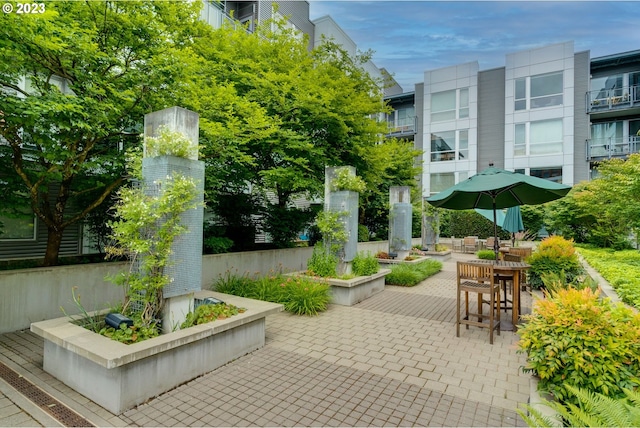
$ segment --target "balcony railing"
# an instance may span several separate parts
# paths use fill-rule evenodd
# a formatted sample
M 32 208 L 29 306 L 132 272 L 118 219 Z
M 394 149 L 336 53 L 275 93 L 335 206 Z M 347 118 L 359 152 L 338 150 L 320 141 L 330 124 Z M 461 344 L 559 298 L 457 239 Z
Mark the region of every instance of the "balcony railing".
M 402 135 L 411 134 L 415 134 L 417 127 L 417 119 L 415 116 L 406 118 L 393 122 L 388 122 L 388 128 L 387 135 L 396 135 L 400 134 Z
M 586 140 L 587 150 L 587 161 L 596 159 L 617 158 L 625 157 L 634 153 L 640 153 L 640 136 L 631 136 L 624 138 L 615 138 L 592 140 Z
M 586 109 L 587 113 L 594 113 L 612 110 L 620 110 L 634 107 L 636 108 L 640 107 L 640 86 L 633 86 L 606 90 L 604 89 L 587 92 L 586 97 Z

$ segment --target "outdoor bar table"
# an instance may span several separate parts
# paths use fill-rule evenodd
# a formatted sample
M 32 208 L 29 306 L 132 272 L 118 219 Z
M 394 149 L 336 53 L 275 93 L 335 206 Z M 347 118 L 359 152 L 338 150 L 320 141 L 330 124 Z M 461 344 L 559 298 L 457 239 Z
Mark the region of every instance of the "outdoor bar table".
M 494 272 L 497 274 L 513 275 L 512 310 L 512 326 L 505 322 L 505 328 L 501 328 L 501 330 L 517 330 L 517 325 L 520 315 L 518 311 L 520 300 L 520 293 L 521 289 L 520 284 L 520 276 L 532 266 L 524 262 L 484 260 L 474 260 L 474 263 L 485 263 L 494 265 Z

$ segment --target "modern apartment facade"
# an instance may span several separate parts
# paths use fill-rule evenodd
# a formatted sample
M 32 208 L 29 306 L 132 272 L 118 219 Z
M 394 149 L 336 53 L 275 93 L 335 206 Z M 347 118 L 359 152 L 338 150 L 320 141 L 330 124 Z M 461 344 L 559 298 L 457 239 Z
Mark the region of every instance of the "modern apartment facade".
M 425 197 L 439 192 L 473 175 L 492 164 L 498 167 L 571 185 L 592 178 L 598 161 L 614 157 L 625 157 L 640 150 L 640 51 L 627 52 L 591 59 L 589 51 L 575 52 L 572 41 L 506 54 L 505 66 L 488 70 L 480 70 L 477 61 L 426 71 L 423 82 L 416 85 L 415 91 L 386 98 L 391 105 L 406 110 L 413 93 L 416 129 L 415 135 L 409 137 L 418 149 L 424 151 L 423 160 L 422 190 Z

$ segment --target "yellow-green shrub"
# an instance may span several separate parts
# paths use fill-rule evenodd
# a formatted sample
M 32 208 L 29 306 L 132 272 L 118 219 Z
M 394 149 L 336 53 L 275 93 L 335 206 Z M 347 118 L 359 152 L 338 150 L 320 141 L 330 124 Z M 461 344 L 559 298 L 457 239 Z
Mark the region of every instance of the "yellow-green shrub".
M 564 402 L 573 400 L 565 385 L 572 385 L 615 398 L 623 396 L 623 388 L 633 389 L 640 385 L 640 315 L 622 304 L 612 304 L 609 299 L 600 299 L 598 294 L 587 288 L 582 290 L 569 289 L 557 291 L 552 297 L 537 302 L 534 314 L 525 316 L 527 322 L 517 331 L 520 336 L 519 352 L 527 352 L 526 372 L 532 372 L 540 377 L 539 388 L 550 392 L 559 400 Z
M 543 285 L 541 275 L 547 273 L 553 273 L 560 274 L 563 270 L 568 282 L 572 282 L 583 271 L 574 247 L 572 240 L 567 240 L 560 236 L 550 236 L 542 241 L 538 246 L 535 252 L 526 260 L 531 266 L 528 272 L 528 281 L 534 289 L 540 289 Z

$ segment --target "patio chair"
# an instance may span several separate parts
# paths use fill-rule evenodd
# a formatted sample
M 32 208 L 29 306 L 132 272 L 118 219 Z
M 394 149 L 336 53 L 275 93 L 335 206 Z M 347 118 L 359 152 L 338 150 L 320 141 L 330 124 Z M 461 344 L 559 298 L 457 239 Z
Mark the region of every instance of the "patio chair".
M 453 250 L 455 252 L 463 252 L 463 240 L 459 238 L 451 237 Z
M 517 255 L 524 259 L 532 255 L 532 248 L 528 247 L 513 247 L 509 248 L 508 254 Z
M 477 247 L 478 240 L 477 236 L 469 236 L 464 238 L 463 243 L 463 250 L 465 253 L 469 252 L 473 253 L 476 251 Z
M 493 250 L 494 248 L 495 238 L 493 237 L 488 237 L 485 242 L 485 249 L 489 250 Z
M 456 320 L 456 335 L 460 338 L 460 325 L 464 324 L 467 330 L 470 325 L 490 329 L 490 344 L 493 344 L 494 329 L 500 336 L 500 285 L 495 278 L 493 265 L 482 263 L 457 262 L 457 297 Z M 476 293 L 477 297 L 478 309 L 477 313 L 470 312 L 469 307 L 469 293 Z M 483 314 L 482 307 L 484 294 L 489 294 L 489 314 Z M 464 301 L 465 310 L 464 317 L 461 316 L 461 293 L 464 293 Z M 483 321 L 488 318 L 488 323 Z M 477 317 L 477 321 L 471 319 Z

